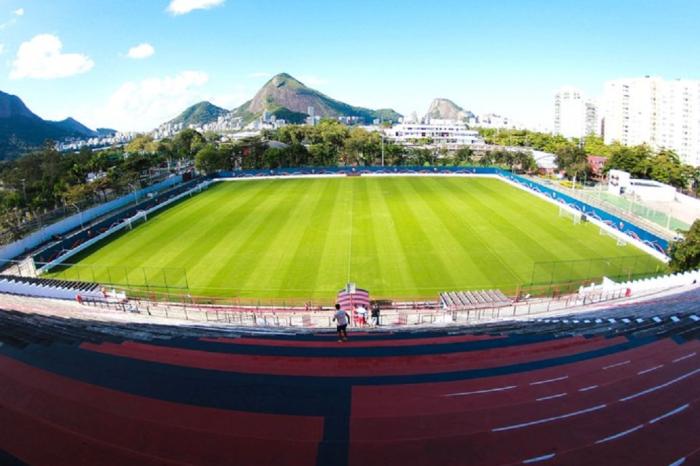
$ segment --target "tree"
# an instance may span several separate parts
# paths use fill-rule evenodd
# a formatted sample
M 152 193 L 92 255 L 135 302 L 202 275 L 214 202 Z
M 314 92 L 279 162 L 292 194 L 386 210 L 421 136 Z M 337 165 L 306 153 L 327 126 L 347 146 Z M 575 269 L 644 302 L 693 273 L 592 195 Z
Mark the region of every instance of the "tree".
M 556 153 L 556 157 L 555 162 L 559 168 L 565 172 L 567 177 L 572 179 L 575 177 L 581 179 L 590 175 L 590 168 L 585 150 L 577 146 L 567 146 Z
M 406 161 L 407 152 L 404 146 L 399 145 L 391 142 L 387 142 L 384 147 L 385 165 L 395 166 L 399 166 L 403 165 Z
M 694 222 L 689 231 L 686 232 L 683 240 L 676 241 L 672 243 L 669 249 L 669 257 L 671 258 L 670 267 L 673 272 L 683 272 L 700 268 L 700 220 Z
M 140 134 L 138 135 L 127 144 L 125 151 L 130 154 L 149 153 L 154 153 L 156 150 L 158 144 L 154 140 L 152 136 Z
M 344 143 L 343 160 L 346 164 L 365 165 L 369 165 L 374 164 L 377 159 L 381 156 L 381 136 L 376 132 L 371 133 L 362 128 L 356 127 L 351 130 Z
M 193 159 L 199 150 L 203 148 L 206 142 L 204 138 L 200 133 L 193 129 L 188 128 L 183 130 L 176 135 L 172 142 L 173 150 L 176 157 L 183 159 Z
M 612 169 L 622 170 L 628 172 L 634 177 L 641 178 L 648 178 L 650 166 L 649 162 L 652 156 L 652 149 L 645 145 L 631 147 L 627 147 L 619 145 L 610 149 L 610 156 L 606 163 L 604 170 L 606 173 Z
M 203 172 L 207 174 L 212 174 L 226 168 L 226 160 L 224 154 L 211 144 L 208 144 L 199 150 L 195 157 L 195 168 L 199 171 Z
M 651 179 L 671 185 L 677 188 L 684 189 L 688 188 L 694 172 L 693 168 L 682 163 L 679 157 L 675 152 L 668 150 L 662 150 L 649 161 L 649 168 L 647 172 Z
M 474 153 L 472 149 L 468 147 L 463 147 L 458 150 L 454 153 L 452 158 L 454 165 L 470 165 L 473 161 Z

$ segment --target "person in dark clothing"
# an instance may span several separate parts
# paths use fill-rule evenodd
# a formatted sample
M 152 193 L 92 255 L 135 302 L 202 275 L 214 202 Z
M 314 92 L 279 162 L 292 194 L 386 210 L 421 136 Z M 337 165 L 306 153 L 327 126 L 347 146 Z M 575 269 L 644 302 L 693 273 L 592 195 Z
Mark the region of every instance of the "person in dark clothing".
M 374 326 L 379 326 L 380 324 L 380 307 L 379 305 L 375 303 L 372 308 L 371 312 L 372 322 Z

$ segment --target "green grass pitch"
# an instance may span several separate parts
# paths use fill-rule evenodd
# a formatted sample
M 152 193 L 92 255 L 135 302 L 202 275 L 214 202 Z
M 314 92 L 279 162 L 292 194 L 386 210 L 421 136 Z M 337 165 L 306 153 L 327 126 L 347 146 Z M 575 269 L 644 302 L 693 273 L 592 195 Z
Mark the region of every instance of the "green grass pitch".
M 350 280 L 371 291 L 373 297 L 412 299 L 435 298 L 440 291 L 499 288 L 509 292 L 534 280 L 543 282 L 586 278 L 617 272 L 613 261 L 585 262 L 589 259 L 639 256 L 643 253 L 631 246 L 618 246 L 613 238 L 599 235 L 599 228 L 591 224 L 574 225 L 571 219 L 559 217 L 558 207 L 497 179 L 453 177 L 360 177 L 219 182 L 208 190 L 153 217 L 149 221 L 77 258 L 78 267 L 67 268 L 61 275 L 92 274 L 96 280 L 110 281 L 103 266 L 124 266 L 130 285 L 140 285 L 160 268 L 185 269 L 191 295 L 329 301 Z M 661 265 L 651 258 L 634 262 L 634 269 L 624 273 L 651 273 Z M 533 269 L 535 262 L 574 261 L 555 268 Z

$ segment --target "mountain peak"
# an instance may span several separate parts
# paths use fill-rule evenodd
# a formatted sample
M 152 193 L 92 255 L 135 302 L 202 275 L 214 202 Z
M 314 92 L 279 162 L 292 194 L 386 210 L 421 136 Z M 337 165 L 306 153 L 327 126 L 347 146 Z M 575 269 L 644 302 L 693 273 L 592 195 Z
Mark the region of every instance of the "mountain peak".
M 228 111 L 215 105 L 208 101 L 202 101 L 189 107 L 174 119 L 169 122 L 171 124 L 181 124 L 185 127 L 192 125 L 198 126 L 216 121 L 219 117 L 228 113 Z
M 41 119 L 28 109 L 22 100 L 17 96 L 0 91 L 0 118 L 3 119 L 15 117 L 22 117 L 38 120 Z
M 437 98 L 433 100 L 426 116 L 432 119 L 461 120 L 465 119 L 470 113 L 449 99 L 445 98 Z
M 285 73 L 280 73 L 271 78 L 265 86 L 266 87 L 273 87 L 278 88 L 287 87 L 293 89 L 298 89 L 307 87 L 303 83 L 295 78 L 289 74 Z

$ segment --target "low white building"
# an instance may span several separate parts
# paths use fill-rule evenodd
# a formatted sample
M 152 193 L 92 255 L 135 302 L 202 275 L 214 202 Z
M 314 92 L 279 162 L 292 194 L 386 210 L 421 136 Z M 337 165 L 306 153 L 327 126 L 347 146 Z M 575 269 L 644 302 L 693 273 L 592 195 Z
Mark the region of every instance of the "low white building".
M 628 195 L 641 201 L 652 202 L 675 202 L 677 191 L 675 187 L 652 180 L 633 179 L 629 173 L 619 170 L 610 170 L 609 175 L 608 193 L 619 195 Z
M 430 140 L 432 146 L 445 147 L 449 149 L 453 149 L 476 144 L 483 144 L 483 141 L 479 135 L 478 131 L 470 130 L 466 124 L 460 122 L 448 120 L 431 120 L 430 122 L 424 123 L 404 123 L 397 125 L 385 130 L 385 135 L 391 140 L 399 144 L 406 145 L 413 145 L 422 140 Z

